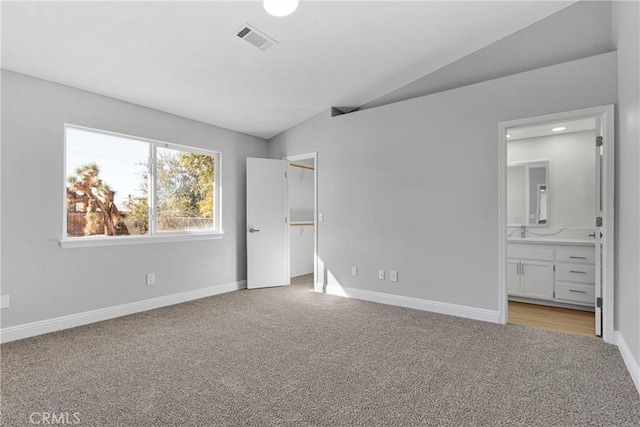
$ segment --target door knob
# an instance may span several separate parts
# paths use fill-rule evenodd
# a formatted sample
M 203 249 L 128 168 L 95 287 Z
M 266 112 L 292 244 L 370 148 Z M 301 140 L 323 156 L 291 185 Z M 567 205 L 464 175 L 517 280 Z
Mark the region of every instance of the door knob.
M 256 233 L 260 231 L 259 229 L 249 228 L 249 233 Z

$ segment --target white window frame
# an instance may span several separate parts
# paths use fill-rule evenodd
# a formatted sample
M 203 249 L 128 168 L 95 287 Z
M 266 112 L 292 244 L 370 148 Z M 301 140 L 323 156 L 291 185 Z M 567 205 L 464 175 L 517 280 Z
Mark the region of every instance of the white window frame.
M 221 180 L 221 164 L 222 154 L 217 151 L 188 146 L 92 128 L 65 123 L 64 128 L 63 190 L 63 218 L 62 237 L 60 241 L 60 247 L 67 248 L 94 247 L 154 243 L 174 242 L 196 240 L 221 239 L 224 235 L 221 218 L 222 211 L 221 206 L 222 199 L 221 194 L 222 185 Z M 68 237 L 67 232 L 67 216 L 66 195 L 67 181 L 66 170 L 67 148 L 67 132 L 70 128 L 139 141 L 149 144 L 149 157 L 150 161 L 149 176 L 149 231 L 147 235 L 125 236 L 110 236 Z M 157 147 L 165 148 L 206 155 L 214 157 L 214 230 L 181 230 L 159 231 L 156 224 L 157 212 L 157 202 L 156 185 L 157 175 L 156 171 Z

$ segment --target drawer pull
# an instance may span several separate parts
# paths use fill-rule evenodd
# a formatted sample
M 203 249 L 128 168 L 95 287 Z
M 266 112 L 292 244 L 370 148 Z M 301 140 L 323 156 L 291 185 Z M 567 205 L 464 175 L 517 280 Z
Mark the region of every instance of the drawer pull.
M 569 292 L 577 293 L 581 293 L 586 294 L 586 291 L 579 290 L 569 289 Z
M 570 270 L 570 273 L 574 273 L 585 274 L 587 273 L 583 271 L 578 271 Z
M 570 259 L 586 259 L 586 257 L 572 256 L 570 256 Z

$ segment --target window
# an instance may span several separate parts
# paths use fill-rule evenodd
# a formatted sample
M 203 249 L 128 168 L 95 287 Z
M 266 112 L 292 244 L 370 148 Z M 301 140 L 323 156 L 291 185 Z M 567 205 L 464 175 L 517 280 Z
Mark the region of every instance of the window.
M 65 201 L 66 216 L 63 246 L 74 246 L 68 242 L 90 241 L 131 243 L 146 240 L 179 240 L 183 238 L 221 235 L 219 180 L 220 154 L 216 152 L 155 141 L 107 132 L 67 125 L 65 129 L 65 162 L 66 166 Z

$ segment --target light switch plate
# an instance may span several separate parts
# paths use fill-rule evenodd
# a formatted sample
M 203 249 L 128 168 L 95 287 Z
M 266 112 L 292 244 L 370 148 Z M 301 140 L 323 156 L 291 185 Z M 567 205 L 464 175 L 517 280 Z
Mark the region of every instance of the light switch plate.
M 356 276 L 358 275 L 358 268 L 354 266 L 354 267 L 351 268 L 351 275 L 355 277 Z

